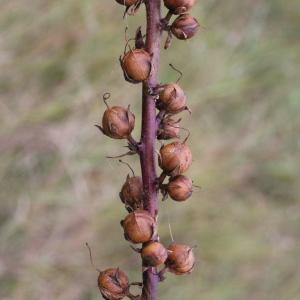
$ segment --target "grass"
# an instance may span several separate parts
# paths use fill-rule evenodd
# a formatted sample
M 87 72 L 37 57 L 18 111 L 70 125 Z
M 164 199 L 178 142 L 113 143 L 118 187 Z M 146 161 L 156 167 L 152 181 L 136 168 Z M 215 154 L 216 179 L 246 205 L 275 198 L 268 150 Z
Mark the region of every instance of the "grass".
M 124 82 L 117 60 L 124 48 L 124 29 L 127 23 L 132 36 L 137 26 L 144 23 L 143 9 L 134 17 L 122 22 L 122 8 L 113 1 L 70 1 L 2 0 L 0 6 L 0 98 L 0 153 L 0 295 L 1 299 L 85 300 L 100 299 L 96 284 L 96 274 L 91 266 L 84 243 L 88 241 L 92 247 L 95 261 L 100 268 L 119 266 L 130 274 L 132 281 L 140 280 L 140 260 L 123 239 L 119 220 L 125 216 L 125 211 L 120 204 L 118 193 L 128 170 L 116 161 L 104 159 L 106 155 L 123 153 L 124 143 L 103 137 L 92 126 L 99 121 L 105 107 L 100 100 L 103 93 L 109 91 L 112 95 L 111 103 L 126 105 L 130 103 L 137 118 L 136 138 L 140 127 L 140 87 Z M 159 288 L 160 299 L 249 300 L 296 300 L 299 296 L 300 232 L 299 173 L 300 157 L 300 86 L 299 58 L 300 3 L 295 0 L 241 1 L 233 0 L 226 3 L 214 1 L 200 1 L 192 12 L 204 27 L 198 37 L 185 43 L 175 40 L 167 52 L 163 51 L 160 81 L 165 82 L 175 80 L 177 75 L 167 66 L 171 62 L 185 73 L 180 84 L 186 89 L 193 115 L 183 114 L 183 124 L 191 130 L 190 142 L 195 162 L 188 173 L 203 188 L 187 202 L 180 204 L 168 201 L 161 204 L 159 232 L 164 243 L 170 243 L 168 224 L 169 218 L 176 241 L 197 245 L 196 252 L 199 264 L 191 276 L 177 277 L 171 275 Z M 139 166 L 135 156 L 127 159 L 138 170 Z

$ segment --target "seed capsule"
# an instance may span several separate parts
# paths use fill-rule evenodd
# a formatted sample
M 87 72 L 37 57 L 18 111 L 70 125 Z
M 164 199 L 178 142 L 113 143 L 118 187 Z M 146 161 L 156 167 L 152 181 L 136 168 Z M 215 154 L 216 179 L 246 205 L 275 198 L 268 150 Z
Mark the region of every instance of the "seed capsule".
M 169 144 L 162 146 L 160 150 L 159 163 L 160 166 L 167 175 L 174 176 L 184 173 L 188 169 L 192 162 L 192 156 L 191 152 L 189 148 L 185 143 L 178 142 L 174 142 Z
M 124 72 L 124 75 L 127 80 L 133 83 L 138 83 L 144 81 L 149 77 L 151 70 L 151 57 L 148 52 L 142 49 L 133 49 L 135 50 L 130 50 L 126 53 L 125 54 L 123 58 L 121 58 L 121 65 Z
M 167 192 L 172 199 L 176 201 L 184 201 L 189 198 L 192 194 L 193 190 L 193 184 L 191 179 L 183 175 L 180 175 L 170 178 L 169 182 L 166 187 Z
M 106 270 L 101 272 L 100 273 L 98 279 L 98 286 L 103 297 L 108 300 L 120 300 L 126 297 L 129 293 L 129 281 L 127 275 L 122 271 L 117 268 L 110 268 Z
M 175 20 L 171 26 L 171 31 L 177 38 L 181 40 L 185 40 L 190 38 L 194 36 L 198 30 L 200 26 L 197 20 L 193 17 L 188 14 L 183 14 L 179 16 L 175 19 Z
M 164 5 L 174 14 L 181 14 L 186 12 L 191 9 L 194 4 L 195 4 L 195 0 L 164 0 Z
M 158 109 L 163 109 L 168 113 L 172 114 L 176 114 L 182 111 L 187 109 L 186 103 L 187 101 L 186 97 L 183 90 L 182 89 L 177 83 L 171 83 L 165 85 L 161 87 L 157 104 Z
M 157 133 L 157 138 L 160 140 L 166 140 L 174 138 L 179 138 L 180 127 L 179 124 L 180 120 L 174 121 L 171 117 L 167 117 L 163 119 L 159 126 Z
M 169 271 L 177 275 L 181 275 L 191 273 L 194 267 L 195 263 L 195 258 L 193 252 L 192 247 L 185 245 L 172 243 L 168 248 L 168 258 L 166 262 L 166 266 L 168 267 Z
M 129 137 L 134 128 L 135 124 L 135 116 L 130 110 L 123 107 L 117 106 L 107 108 L 103 115 L 102 122 L 102 128 L 99 127 L 105 135 L 115 139 L 124 139 Z
M 120 195 L 121 201 L 125 204 L 128 211 L 132 211 L 142 207 L 143 197 L 143 184 L 142 179 L 140 176 L 136 176 L 130 177 L 128 174 L 126 181 L 123 186 L 121 190 Z
M 127 7 L 137 4 L 140 0 L 117 0 L 115 1 L 122 5 L 125 5 Z
M 143 264 L 144 266 L 155 267 L 159 266 L 165 262 L 168 256 L 168 253 L 166 249 L 161 243 L 157 242 L 148 242 L 147 245 L 142 248 L 141 257 L 142 255 Z
M 124 230 L 124 235 L 126 239 L 136 244 L 140 243 L 144 243 L 150 241 L 155 234 L 156 228 L 156 223 L 153 217 L 146 211 L 141 209 L 137 209 L 127 215 L 125 219 L 121 223 Z

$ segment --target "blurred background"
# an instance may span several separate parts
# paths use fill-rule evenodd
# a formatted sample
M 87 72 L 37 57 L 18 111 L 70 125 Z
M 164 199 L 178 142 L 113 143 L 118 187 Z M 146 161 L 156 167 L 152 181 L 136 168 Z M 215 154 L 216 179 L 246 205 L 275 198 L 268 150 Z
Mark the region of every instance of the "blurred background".
M 123 239 L 119 221 L 127 214 L 117 195 L 129 169 L 115 160 L 104 159 L 106 155 L 118 155 L 125 151 L 125 143 L 102 136 L 93 125 L 99 122 L 105 108 L 100 95 L 109 91 L 112 95 L 111 104 L 130 105 L 137 118 L 134 136 L 139 138 L 141 102 L 140 85 L 131 85 L 123 80 L 118 59 L 124 48 L 124 29 L 127 24 L 132 37 L 138 25 L 146 26 L 143 6 L 135 17 L 122 20 L 123 8 L 114 1 L 86 0 L 0 0 L 0 122 L 0 240 L 0 298 L 4 300 L 88 300 L 101 298 L 96 285 L 97 274 L 91 266 L 85 241 L 91 245 L 96 266 L 103 268 L 118 266 L 129 274 L 131 281 L 140 280 L 140 259 Z M 189 42 L 174 40 L 170 49 L 162 54 L 160 82 L 176 81 L 177 75 L 167 64 L 172 63 L 184 73 L 181 84 L 186 91 L 193 114 L 182 113 L 183 125 L 191 130 L 190 144 L 194 154 L 194 162 L 188 173 L 202 189 L 184 204 L 168 200 L 160 205 L 159 232 L 163 242 L 168 245 L 171 241 L 168 225 L 170 223 L 176 241 L 196 245 L 197 267 L 192 275 L 179 277 L 170 274 L 159 290 L 159 299 L 248 300 L 297 300 L 300 294 L 300 171 L 300 65 L 300 2 L 296 0 L 239 0 L 221 1 L 199 1 L 192 12 L 203 26 L 201 33 Z M 127 157 L 127 161 L 140 173 L 137 157 Z

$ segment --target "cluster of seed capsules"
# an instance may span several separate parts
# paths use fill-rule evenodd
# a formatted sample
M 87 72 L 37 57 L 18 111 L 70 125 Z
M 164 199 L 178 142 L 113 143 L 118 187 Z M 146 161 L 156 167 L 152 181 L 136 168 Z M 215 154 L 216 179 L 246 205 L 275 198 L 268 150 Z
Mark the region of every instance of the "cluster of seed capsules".
M 133 244 L 143 244 L 142 249 L 131 247 L 141 255 L 144 270 L 150 268 L 162 281 L 166 271 L 179 275 L 188 274 L 193 270 L 195 262 L 193 247 L 187 245 L 174 243 L 166 247 L 160 242 L 157 232 L 157 220 L 148 211 L 143 209 L 144 190 L 142 178 L 135 175 L 132 169 L 132 175 L 128 175 L 121 189 L 120 198 L 129 213 L 121 222 L 126 240 Z M 193 193 L 193 181 L 183 174 L 190 166 L 192 162 L 192 154 L 186 143 L 187 137 L 182 143 L 180 139 L 180 120 L 173 119 L 175 115 L 188 109 L 186 95 L 177 82 L 154 86 L 149 92 L 153 97 L 158 111 L 156 122 L 158 140 L 167 140 L 174 139 L 176 140 L 160 147 L 158 158 L 158 163 L 163 172 L 157 180 L 157 188 L 161 191 L 164 200 L 168 196 L 172 199 L 179 202 L 187 200 Z M 128 141 L 128 146 L 130 150 L 127 154 L 139 153 L 139 143 L 135 141 L 131 134 L 135 126 L 135 115 L 130 111 L 130 107 L 109 106 L 107 102 L 109 94 L 102 96 L 107 107 L 102 118 L 102 125 L 97 125 L 103 134 L 114 139 L 124 139 Z M 168 31 L 168 37 L 165 46 L 167 48 L 173 35 L 179 39 L 188 39 L 195 35 L 199 27 L 198 21 L 187 13 L 194 4 L 196 0 L 163 0 L 169 11 L 167 15 L 161 22 L 162 30 Z M 119 57 L 125 80 L 134 83 L 140 83 L 148 79 L 152 66 L 152 55 L 145 50 L 143 38 L 139 27 L 136 35 L 135 48 L 127 51 L 125 46 L 124 56 Z M 139 283 L 130 283 L 126 274 L 117 268 L 110 268 L 103 271 L 99 271 L 98 284 L 101 293 L 104 298 L 110 300 L 119 300 L 127 297 L 131 299 L 140 299 L 140 296 L 131 295 L 130 289 L 131 285 L 143 285 Z M 125 14 L 133 14 L 144 0 L 115 0 L 126 7 Z M 179 15 L 170 26 L 169 23 L 172 15 Z M 168 177 L 168 182 L 164 184 L 164 180 Z

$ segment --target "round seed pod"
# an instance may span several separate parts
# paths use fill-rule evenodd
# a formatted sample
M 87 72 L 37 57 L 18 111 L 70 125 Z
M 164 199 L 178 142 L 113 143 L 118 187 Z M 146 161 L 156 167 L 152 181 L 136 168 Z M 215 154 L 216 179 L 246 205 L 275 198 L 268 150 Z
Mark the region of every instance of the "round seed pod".
M 127 215 L 125 219 L 121 222 L 124 232 L 125 239 L 135 244 L 147 242 L 151 240 L 155 233 L 156 223 L 154 219 L 151 214 L 146 211 L 141 209 L 137 209 Z
M 159 109 L 163 109 L 168 113 L 172 114 L 176 114 L 182 111 L 187 109 L 186 103 L 187 99 L 184 92 L 180 86 L 176 83 L 165 84 L 160 90 L 159 95 L 157 106 Z
M 170 117 L 167 117 L 163 119 L 159 126 L 157 133 L 157 139 L 162 140 L 166 140 L 174 138 L 179 138 L 180 127 L 179 124 L 180 120 L 176 121 Z
M 169 195 L 173 200 L 181 202 L 186 200 L 192 195 L 193 189 L 193 184 L 191 179 L 183 175 L 177 175 L 179 176 L 171 177 L 166 187 L 166 190 Z
M 144 266 L 155 267 L 159 266 L 165 262 L 168 256 L 168 253 L 166 249 L 161 243 L 157 242 L 150 242 L 142 248 L 141 257 L 142 255 L 143 264 Z
M 198 22 L 195 18 L 188 14 L 182 14 L 175 19 L 171 26 L 171 31 L 175 37 L 176 37 L 181 40 L 185 40 L 190 38 L 194 36 L 198 30 L 200 26 Z
M 184 173 L 190 166 L 192 162 L 192 156 L 191 152 L 189 148 L 185 143 L 178 142 L 174 142 L 169 144 L 162 146 L 160 150 L 159 163 L 160 166 L 167 175 L 174 176 Z
M 98 279 L 98 286 L 101 293 L 104 298 L 108 300 L 120 300 L 126 297 L 129 293 L 129 281 L 127 275 L 122 271 L 117 268 L 109 268 L 104 271 L 100 272 Z
M 186 12 L 191 9 L 194 4 L 195 4 L 195 0 L 164 0 L 164 5 L 174 14 L 181 14 Z
M 104 134 L 112 138 L 117 139 L 126 139 L 130 135 L 134 128 L 135 124 L 135 116 L 130 110 L 123 107 L 117 106 L 107 108 L 103 115 L 102 122 L 102 130 Z
M 129 7 L 138 3 L 140 1 L 138 0 L 117 0 L 115 1 L 122 5 L 126 5 L 124 6 Z
M 121 65 L 123 69 L 125 77 L 127 80 L 133 83 L 138 83 L 144 81 L 149 77 L 151 70 L 151 57 L 148 52 L 142 49 L 134 49 L 128 51 L 121 60 Z
M 168 248 L 168 258 L 165 263 L 168 268 L 169 271 L 177 275 L 181 275 L 191 273 L 194 267 L 195 263 L 195 258 L 192 249 L 192 247 L 185 245 L 172 243 Z
M 143 184 L 142 179 L 140 176 L 136 176 L 130 177 L 128 174 L 126 181 L 122 187 L 120 194 L 121 201 L 124 203 L 129 211 L 132 211 L 142 207 L 143 197 Z

